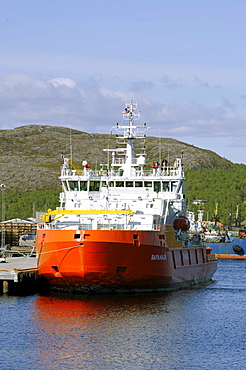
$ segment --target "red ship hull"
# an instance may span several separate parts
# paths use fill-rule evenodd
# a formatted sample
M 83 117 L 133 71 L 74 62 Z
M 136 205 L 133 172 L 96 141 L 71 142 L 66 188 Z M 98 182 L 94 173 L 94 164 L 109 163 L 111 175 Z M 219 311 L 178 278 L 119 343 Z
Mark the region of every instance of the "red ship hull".
M 36 248 L 38 259 L 38 272 L 39 278 L 45 279 L 51 289 L 72 292 L 101 292 L 158 291 L 176 289 L 208 282 L 212 277 L 217 267 L 217 263 L 212 255 L 207 255 L 205 247 L 182 248 L 181 243 L 174 240 L 173 228 L 165 226 L 165 231 L 132 231 L 110 230 L 37 230 Z

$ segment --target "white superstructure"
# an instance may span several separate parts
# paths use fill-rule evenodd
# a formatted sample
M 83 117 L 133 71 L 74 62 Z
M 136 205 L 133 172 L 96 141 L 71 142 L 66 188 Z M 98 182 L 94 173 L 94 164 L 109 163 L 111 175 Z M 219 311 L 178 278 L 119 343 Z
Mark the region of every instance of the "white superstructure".
M 162 224 L 173 224 L 175 219 L 186 214 L 185 183 L 182 161 L 179 157 L 171 167 L 164 158 L 159 164 L 156 160 L 148 168 L 146 161 L 145 145 L 147 125 L 140 122 L 140 112 L 136 111 L 138 105 L 131 102 L 124 109 L 122 123 L 115 125 L 117 147 L 104 149 L 108 154 L 108 164 L 102 164 L 100 170 L 92 170 L 84 157 L 82 164 L 82 169 L 78 169 L 69 158 L 65 158 L 62 166 L 60 179 L 62 184 L 62 191 L 60 195 L 60 207 L 54 211 L 49 210 L 45 218 L 50 217 L 51 223 L 46 223 L 41 227 L 62 229 L 75 228 L 79 230 L 94 229 L 141 230 L 158 230 Z M 186 241 L 185 233 L 178 230 L 180 240 Z

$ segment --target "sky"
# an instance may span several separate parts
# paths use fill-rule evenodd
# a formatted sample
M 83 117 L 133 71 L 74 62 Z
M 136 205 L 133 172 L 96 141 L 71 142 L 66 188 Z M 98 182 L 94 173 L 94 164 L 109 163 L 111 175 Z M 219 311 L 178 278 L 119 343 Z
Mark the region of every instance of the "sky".
M 198 147 L 211 150 L 235 163 L 246 163 L 246 20 L 246 0 L 123 0 L 0 0 L 0 129 L 8 129 L 31 124 L 69 127 L 91 133 L 109 133 L 114 125 L 121 120 L 122 112 L 129 100 L 137 102 L 142 118 L 150 127 L 147 135 L 172 138 Z

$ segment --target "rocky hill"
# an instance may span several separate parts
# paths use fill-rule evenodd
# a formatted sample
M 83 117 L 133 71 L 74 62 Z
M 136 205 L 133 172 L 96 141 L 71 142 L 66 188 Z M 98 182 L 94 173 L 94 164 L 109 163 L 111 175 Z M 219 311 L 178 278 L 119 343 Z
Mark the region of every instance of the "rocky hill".
M 28 125 L 13 129 L 0 131 L 0 158 L 1 162 L 0 171 L 0 181 L 6 185 L 8 190 L 19 190 L 22 192 L 43 189 L 51 189 L 59 187 L 60 183 L 58 178 L 62 161 L 61 157 L 62 153 L 70 158 L 71 154 L 74 162 L 80 165 L 83 160 L 87 160 L 91 164 L 95 164 L 99 167 L 99 163 L 107 163 L 107 154 L 101 149 L 115 146 L 115 135 L 97 134 L 92 134 L 63 127 L 51 126 Z M 220 167 L 224 168 L 229 167 L 232 163 L 211 151 L 202 149 L 170 138 L 165 138 L 147 137 L 146 143 L 147 163 L 161 159 L 166 159 L 172 164 L 176 158 L 181 156 L 181 151 L 183 151 L 185 170 L 201 167 Z

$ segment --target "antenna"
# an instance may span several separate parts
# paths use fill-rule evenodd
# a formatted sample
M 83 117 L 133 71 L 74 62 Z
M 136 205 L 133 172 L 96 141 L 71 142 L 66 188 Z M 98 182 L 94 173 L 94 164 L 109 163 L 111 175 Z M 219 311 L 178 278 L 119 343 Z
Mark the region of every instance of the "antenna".
M 109 149 L 112 137 L 112 130 L 111 130 L 109 135 L 108 136 L 108 146 L 107 150 L 108 148 L 107 153 L 107 168 L 109 172 L 110 167 L 109 169 L 110 165 L 110 153 Z
M 72 139 L 71 128 L 71 124 L 70 127 L 70 158 L 72 163 L 73 161 L 72 154 L 73 156 L 72 149 Z
M 160 129 L 160 124 L 159 126 L 159 163 L 161 163 L 162 159 L 161 157 L 162 155 L 161 151 L 162 152 L 161 144 Z

